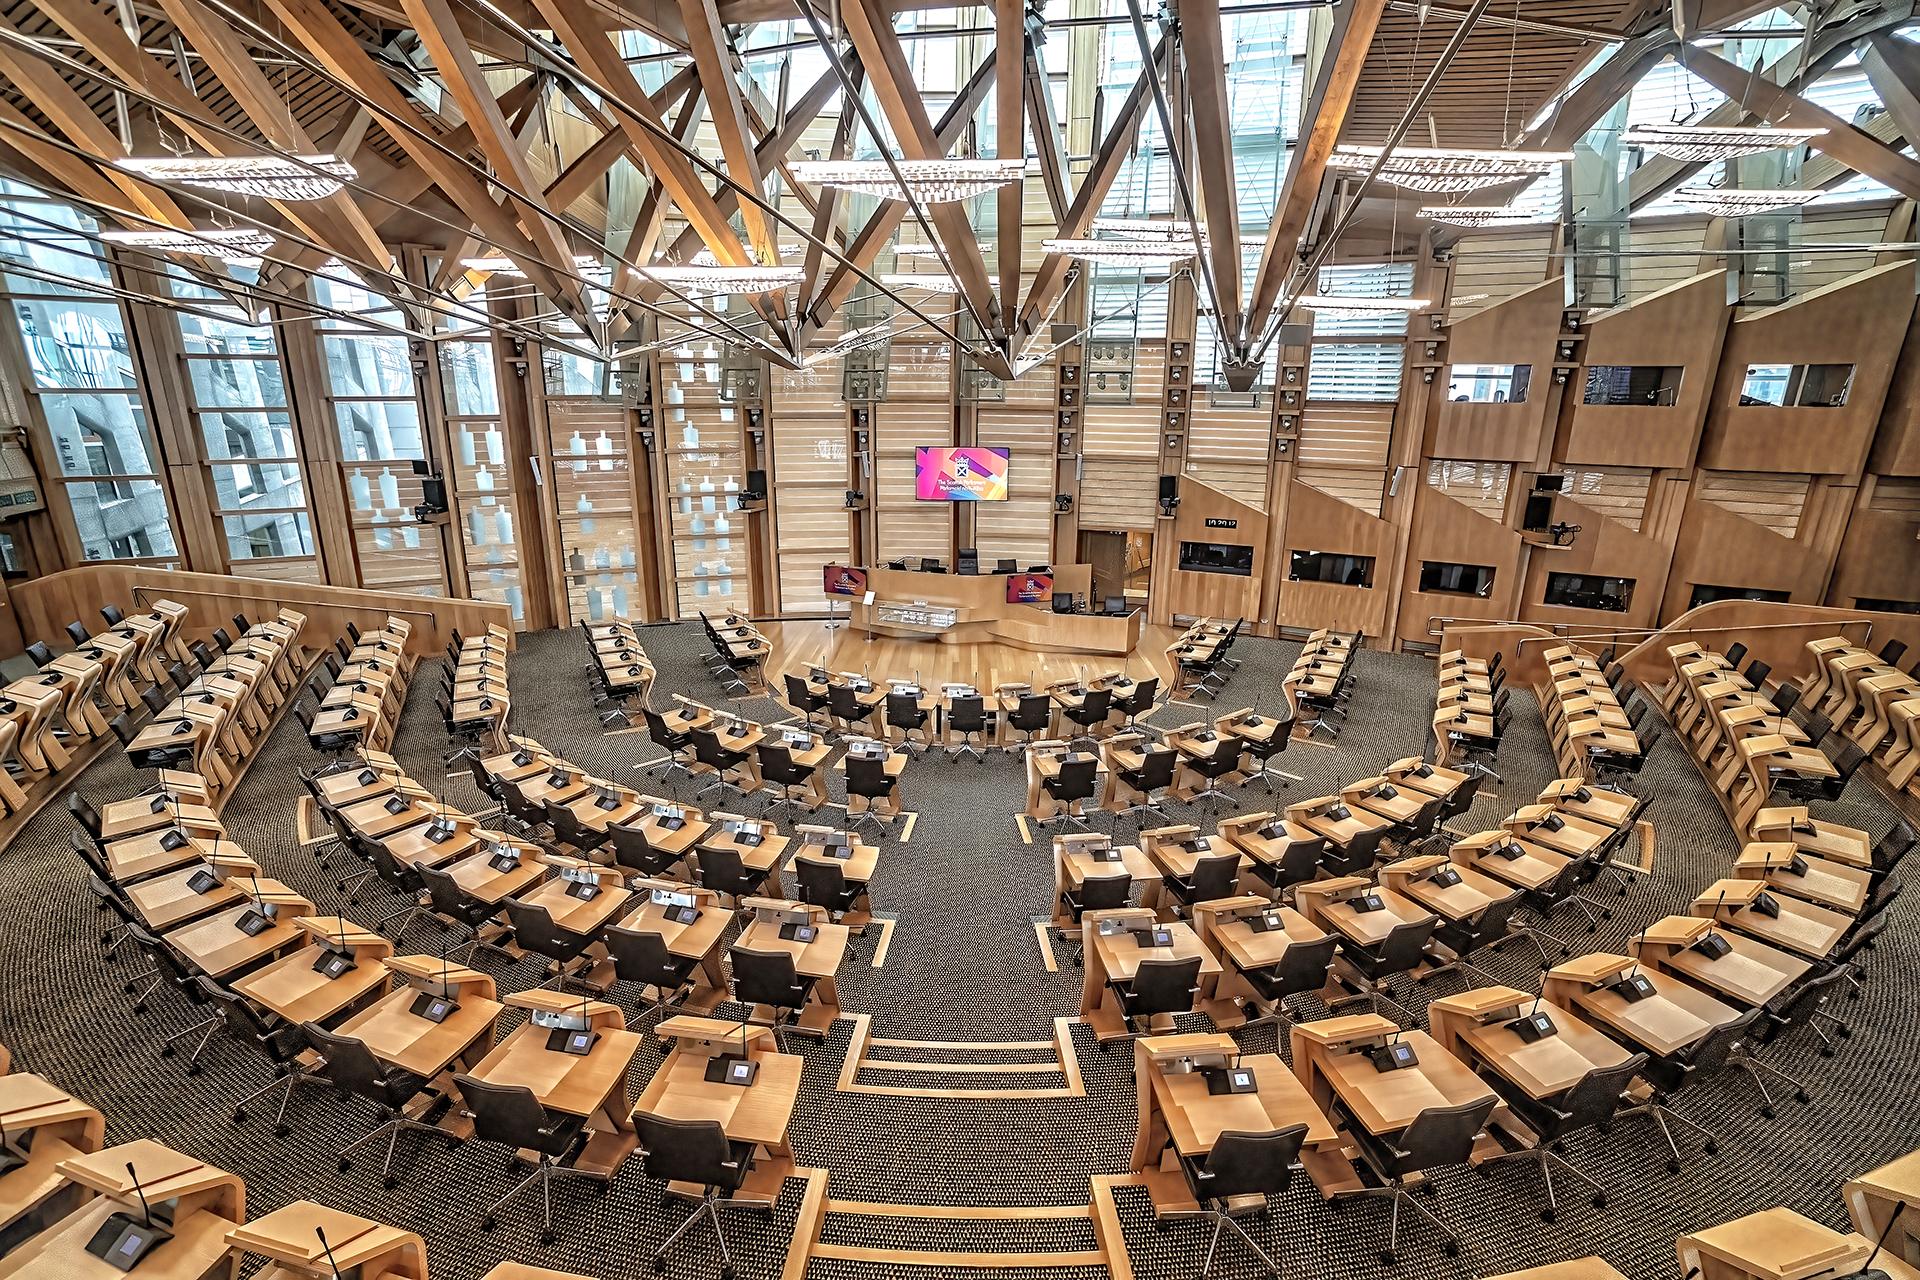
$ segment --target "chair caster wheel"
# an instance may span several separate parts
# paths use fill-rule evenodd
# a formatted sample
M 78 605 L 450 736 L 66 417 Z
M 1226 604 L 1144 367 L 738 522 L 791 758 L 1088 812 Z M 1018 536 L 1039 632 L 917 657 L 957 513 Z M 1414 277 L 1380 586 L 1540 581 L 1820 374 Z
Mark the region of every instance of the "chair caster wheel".
M 1557 1216 L 1556 1211 L 1551 1207 L 1547 1207 L 1539 1210 L 1539 1216 L 1542 1221 L 1548 1223 L 1554 1222 Z
M 1760 1108 L 1760 1112 L 1764 1118 L 1771 1120 L 1776 1118 L 1776 1109 L 1770 1105 L 1764 1105 Z
M 1099 1051 L 1104 1055 L 1110 1054 L 1111 1050 L 1111 1046 L 1104 1042 L 1099 1045 Z
M 1443 1245 L 1443 1251 L 1450 1257 L 1458 1257 L 1460 1253 L 1460 1246 L 1458 1241 L 1449 1239 Z
M 496 1223 L 491 1216 L 480 1219 L 480 1229 L 483 1231 L 490 1231 L 501 1224 L 497 1222 Z
M 171 1058 L 176 1056 L 177 1051 L 174 1045 L 169 1044 L 164 1046 L 160 1051 L 161 1058 Z
M 344 1157 L 338 1160 L 337 1165 L 338 1171 L 343 1174 L 349 1172 L 352 1163 L 350 1159 Z
M 719 1274 L 719 1280 L 735 1280 L 735 1269 L 729 1264 L 722 1267 Z
M 202 1066 L 196 1062 L 188 1065 L 185 1070 L 185 1074 L 189 1076 L 196 1076 L 202 1073 Z
M 136 1014 L 145 1014 L 147 1011 L 147 1005 L 143 1001 L 132 1006 L 132 1011 Z
M 290 1126 L 283 1123 L 275 1126 L 273 1132 L 275 1137 L 279 1139 L 284 1139 L 290 1135 L 291 1131 Z
M 1710 1138 L 1704 1142 L 1703 1148 L 1706 1154 L 1711 1155 L 1719 1154 L 1719 1147 L 1717 1141 Z
M 383 1184 L 384 1188 L 390 1191 L 396 1189 L 399 1185 L 399 1180 L 397 1176 L 389 1175 L 383 1179 Z
M 459 1151 L 464 1144 L 461 1139 L 449 1137 L 446 1144 L 449 1151 Z
M 1381 1250 L 1379 1254 L 1379 1260 L 1383 1266 L 1393 1266 L 1397 1264 L 1397 1258 L 1395 1253 L 1391 1250 Z
M 1819 1050 L 1819 1056 L 1826 1058 L 1831 1058 L 1835 1056 L 1835 1050 L 1831 1047 L 1824 1047 Z
M 1597 924 L 1589 924 L 1586 931 L 1590 934 L 1593 934 L 1597 932 Z
M 1595 1209 L 1606 1209 L 1608 1201 L 1605 1192 L 1596 1192 L 1590 1198 L 1590 1202 Z
M 1601 914 L 1603 919 L 1611 920 L 1613 916 L 1611 909 L 1602 908 Z M 1621 894 L 1622 897 L 1626 896 L 1626 891 L 1622 889 Z
M 555 1233 L 551 1229 L 543 1230 L 539 1238 L 542 1246 L 550 1246 L 554 1244 L 557 1238 Z
M 1670 1174 L 1678 1174 L 1681 1169 L 1681 1162 L 1676 1158 L 1670 1158 L 1667 1162 L 1666 1168 Z
M 1481 1179 L 1490 1181 L 1492 1176 L 1491 1168 L 1485 1165 L 1474 1166 L 1473 1170 Z
M 1571 956 L 1571 947 L 1563 947 L 1561 950 L 1561 954 L 1564 959 Z
M 336 891 L 338 892 L 345 893 L 346 889 L 345 882 L 336 882 Z
M 657 1273 L 665 1272 L 665 1260 L 661 1257 L 654 1257 L 652 1265 L 652 1269 Z
M 1836 1034 L 1841 1040 L 1850 1039 L 1852 1034 L 1852 1028 L 1848 1026 L 1842 1025 L 1836 1028 Z
M 245 1110 L 240 1108 L 235 1108 L 231 1115 L 231 1120 L 233 1124 L 238 1125 L 244 1124 L 247 1118 L 247 1114 Z

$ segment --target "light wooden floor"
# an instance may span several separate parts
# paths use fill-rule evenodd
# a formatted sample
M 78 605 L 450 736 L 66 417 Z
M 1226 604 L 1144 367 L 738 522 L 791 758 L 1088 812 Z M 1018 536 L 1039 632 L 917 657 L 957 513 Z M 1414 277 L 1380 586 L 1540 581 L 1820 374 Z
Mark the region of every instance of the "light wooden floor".
M 1157 674 L 1165 687 L 1173 673 L 1163 651 L 1180 632 L 1168 627 L 1144 626 L 1139 646 L 1127 658 L 1069 653 L 1037 653 L 997 643 L 957 644 L 878 637 L 868 641 L 865 634 L 840 622 L 829 633 L 825 622 L 765 623 L 762 628 L 775 650 L 767 667 L 770 685 L 778 688 L 781 673 L 801 671 L 812 662 L 836 671 L 859 671 L 878 682 L 890 677 L 915 678 L 930 688 L 949 682 L 966 682 L 986 691 L 1006 682 L 1027 682 L 1037 686 L 1069 678 L 1086 679 L 1122 668 L 1137 679 Z

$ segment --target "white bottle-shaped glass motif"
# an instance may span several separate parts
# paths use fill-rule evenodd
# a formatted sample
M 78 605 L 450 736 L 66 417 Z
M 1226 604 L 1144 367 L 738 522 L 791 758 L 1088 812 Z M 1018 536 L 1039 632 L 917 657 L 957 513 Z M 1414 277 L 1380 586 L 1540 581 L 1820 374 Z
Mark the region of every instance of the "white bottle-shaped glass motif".
M 576 430 L 570 437 L 568 443 L 568 452 L 574 460 L 571 465 L 574 473 L 579 474 L 586 470 L 586 459 L 587 447 L 586 442 L 580 433 Z
M 591 515 L 594 509 L 593 505 L 585 493 L 581 493 L 578 498 L 576 505 L 576 512 L 580 517 L 580 529 L 583 534 L 591 534 L 594 529 L 594 521 Z
M 477 506 L 469 511 L 469 522 L 470 538 L 473 545 L 478 546 L 485 546 L 488 540 L 485 513 Z
M 496 516 L 496 522 L 498 534 L 498 540 L 502 545 L 511 546 L 514 540 L 512 514 L 509 508 L 503 505 L 498 508 Z
M 397 509 L 399 505 L 397 478 L 393 476 L 391 468 L 383 468 L 378 482 L 381 507 L 385 509 Z
M 349 486 L 353 510 L 366 511 L 371 509 L 371 493 L 369 480 L 363 472 L 354 471 L 349 478 Z
M 475 436 L 471 430 L 462 429 L 457 432 L 458 455 L 461 465 L 470 467 L 475 465 Z
M 616 617 L 626 618 L 628 610 L 628 599 L 625 585 L 614 587 L 613 596 L 613 607 Z
M 603 429 L 595 443 L 595 451 L 599 458 L 599 469 L 603 472 L 611 471 L 614 465 L 612 456 L 613 446 L 608 434 Z
M 476 473 L 476 490 L 482 492 L 488 492 L 494 489 L 495 483 L 492 471 L 483 465 Z
M 489 458 L 495 465 L 504 465 L 504 447 L 503 434 L 497 426 L 490 426 L 486 432 L 486 451 Z
M 413 524 L 403 525 L 401 530 L 403 545 L 409 549 L 417 549 L 421 544 L 419 526 Z

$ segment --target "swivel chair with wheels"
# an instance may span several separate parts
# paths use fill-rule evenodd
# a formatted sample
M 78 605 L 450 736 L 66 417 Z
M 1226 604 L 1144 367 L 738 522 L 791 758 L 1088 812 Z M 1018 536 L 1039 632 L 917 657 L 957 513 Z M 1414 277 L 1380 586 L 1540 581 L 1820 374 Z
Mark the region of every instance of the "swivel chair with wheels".
M 1383 1265 L 1395 1265 L 1402 1206 L 1409 1207 L 1443 1234 L 1443 1247 L 1450 1256 L 1458 1256 L 1460 1246 L 1457 1233 L 1436 1213 L 1428 1208 L 1408 1190 L 1411 1178 L 1430 1171 L 1467 1164 L 1476 1139 L 1497 1103 L 1497 1098 L 1489 1097 L 1456 1106 L 1427 1108 L 1399 1133 L 1375 1136 L 1357 1117 L 1347 1116 L 1347 1127 L 1369 1172 L 1382 1185 L 1348 1193 L 1355 1196 L 1389 1198 L 1393 1204 L 1387 1246 L 1379 1253 Z
M 1262 968 L 1241 970 L 1241 974 L 1260 1002 L 1269 1007 L 1247 1022 L 1248 1027 L 1272 1021 L 1290 1029 L 1294 1021 L 1287 1009 L 1286 1002 L 1290 997 L 1322 989 L 1326 984 L 1339 940 L 1336 935 L 1330 934 L 1317 940 L 1292 942 L 1277 963 Z
M 983 737 L 989 729 L 984 699 L 980 694 L 952 698 L 946 717 L 946 726 L 949 733 L 960 735 L 960 744 L 948 747 L 948 755 L 956 760 L 963 754 L 970 755 L 978 762 L 984 761 L 984 752 L 972 741 L 976 737 Z
M 1007 751 L 1017 754 L 1030 745 L 1036 737 L 1049 733 L 1052 720 L 1052 703 L 1048 694 L 1029 692 L 1021 695 L 1015 707 L 1008 713 L 1007 728 L 1021 735 L 1019 741 L 1009 746 Z
M 735 1271 L 722 1224 L 722 1210 L 754 1209 L 769 1213 L 768 1208 L 731 1199 L 744 1184 L 753 1163 L 755 1144 L 731 1141 L 718 1120 L 678 1120 L 636 1111 L 633 1118 L 644 1154 L 646 1176 L 664 1183 L 690 1185 L 702 1188 L 697 1208 L 653 1251 L 653 1270 L 664 1271 L 666 1254 L 694 1227 L 704 1220 L 711 1220 L 722 1257 L 720 1280 L 733 1280 Z
M 1214 1258 L 1224 1232 L 1230 1228 L 1270 1276 L 1279 1277 L 1280 1267 L 1233 1216 L 1229 1202 L 1244 1197 L 1283 1194 L 1290 1186 L 1292 1169 L 1308 1131 L 1304 1123 L 1265 1133 L 1226 1131 L 1219 1133 L 1205 1156 L 1180 1156 L 1181 1168 L 1204 1220 L 1212 1221 L 1213 1229 L 1200 1273 L 1202 1280 L 1212 1276 Z
M 1058 812 L 1037 822 L 1037 826 L 1046 827 L 1063 822 L 1069 823 L 1083 831 L 1089 830 L 1077 808 L 1096 795 L 1098 761 L 1090 756 L 1081 759 L 1066 758 L 1062 760 L 1058 771 L 1054 776 L 1041 778 L 1042 791 L 1060 807 Z
M 616 980 L 652 989 L 654 993 L 651 1005 L 641 1015 L 665 1010 L 690 992 L 693 974 L 702 960 L 699 956 L 676 956 L 670 950 L 664 936 L 644 929 L 615 925 L 604 929 L 600 938 L 612 962 Z
M 1060 900 L 1075 925 L 1081 925 L 1086 912 L 1118 909 L 1128 904 L 1133 884 L 1132 877 L 1122 869 L 1113 875 L 1088 876 L 1076 887 L 1070 886 L 1062 891 Z M 1076 966 L 1084 963 L 1085 943 L 1083 930 L 1080 946 L 1076 948 L 1073 959 Z M 1063 942 L 1068 935 L 1062 929 L 1058 935 Z
M 381 1170 L 384 1187 L 390 1191 L 399 1185 L 392 1171 L 397 1142 L 402 1132 L 433 1134 L 458 1146 L 438 1126 L 409 1117 L 404 1109 L 427 1088 L 427 1079 L 376 1058 L 362 1040 L 336 1034 L 313 1022 L 304 1025 L 305 1036 L 324 1057 L 317 1074 L 343 1094 L 357 1096 L 375 1105 L 382 1123 L 339 1150 L 338 1167 L 342 1173 L 349 1171 L 352 1151 L 386 1138 L 386 1149 Z
M 1654 1089 L 1646 1101 L 1620 1112 L 1619 1119 L 1644 1114 L 1653 1120 L 1670 1150 L 1667 1170 L 1677 1174 L 1682 1166 L 1681 1153 L 1671 1125 L 1681 1124 L 1703 1138 L 1703 1150 L 1710 1155 L 1718 1153 L 1718 1142 L 1714 1135 L 1696 1122 L 1675 1112 L 1670 1104 L 1683 1089 L 1710 1079 L 1728 1066 L 1736 1049 L 1764 1012 L 1757 1007 L 1712 1030 L 1691 1045 L 1671 1055 L 1650 1057 L 1641 1074 Z
M 531 1089 L 521 1086 L 490 1083 L 466 1074 L 456 1074 L 454 1078 L 474 1126 L 474 1139 L 507 1148 L 511 1152 L 532 1152 L 537 1162 L 533 1172 L 484 1209 L 481 1230 L 493 1229 L 499 1209 L 537 1187 L 542 1197 L 542 1244 L 552 1244 L 556 1238 L 552 1228 L 552 1184 L 558 1180 L 593 1178 L 605 1185 L 605 1177 L 562 1164 L 582 1142 L 584 1123 L 582 1118 L 547 1112 Z
M 748 1005 L 765 1005 L 773 1011 L 772 1029 L 777 1048 L 784 1052 L 782 1031 L 796 1031 L 821 1040 L 825 1033 L 793 1026 L 794 1021 L 812 994 L 816 980 L 798 975 L 792 954 L 785 951 L 761 951 L 736 945 L 729 951 L 735 1000 Z
M 1539 1212 L 1543 1221 L 1554 1222 L 1559 1208 L 1553 1180 L 1556 1167 L 1592 1188 L 1591 1201 L 1596 1208 L 1606 1207 L 1605 1187 L 1560 1154 L 1563 1139 L 1572 1133 L 1606 1126 L 1625 1103 L 1625 1092 L 1646 1061 L 1646 1054 L 1634 1054 L 1616 1066 L 1593 1068 L 1571 1087 L 1556 1096 L 1541 1100 L 1495 1071 L 1486 1077 L 1514 1114 L 1537 1136 L 1533 1146 L 1488 1157 L 1475 1167 L 1480 1174 L 1490 1177 L 1493 1164 L 1515 1160 L 1530 1161 L 1540 1165 L 1548 1204 Z
M 1201 958 L 1196 956 L 1184 959 L 1145 958 L 1139 962 L 1131 981 L 1110 980 L 1109 984 L 1120 1006 L 1130 1037 L 1150 1034 L 1154 1018 L 1190 1012 L 1199 993 L 1198 980 Z M 1108 1051 L 1109 1042 L 1101 1042 L 1102 1052 Z

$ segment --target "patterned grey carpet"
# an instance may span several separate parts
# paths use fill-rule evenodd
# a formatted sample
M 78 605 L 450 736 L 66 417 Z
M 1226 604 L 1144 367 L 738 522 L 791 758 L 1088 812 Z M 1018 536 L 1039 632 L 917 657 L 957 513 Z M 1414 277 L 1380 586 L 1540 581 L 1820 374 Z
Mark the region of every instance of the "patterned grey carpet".
M 400 1188 L 385 1193 L 367 1170 L 336 1173 L 332 1153 L 373 1121 L 367 1109 L 316 1090 L 295 1098 L 288 1140 L 226 1119 L 231 1102 L 267 1081 L 266 1067 L 236 1044 L 216 1038 L 204 1074 L 191 1078 L 153 1055 L 157 1034 L 184 1025 L 191 1011 L 169 996 L 135 1017 L 119 987 L 127 962 L 103 963 L 83 869 L 66 847 L 67 814 L 55 807 L 27 826 L 0 863 L 0 964 L 12 987 L 0 1007 L 0 1035 L 24 1063 L 100 1105 L 114 1141 L 148 1135 L 244 1174 L 255 1213 L 307 1196 L 416 1229 L 428 1238 L 435 1277 L 472 1280 L 508 1257 L 604 1278 L 649 1275 L 649 1251 L 680 1218 L 631 1161 L 605 1197 L 571 1186 L 556 1191 L 557 1245 L 542 1249 L 526 1215 L 509 1210 L 496 1232 L 477 1231 L 477 1206 L 509 1185 L 499 1150 L 403 1143 Z M 1395 1272 L 1376 1263 L 1386 1207 L 1366 1202 L 1331 1210 L 1301 1181 L 1259 1226 L 1293 1275 L 1472 1277 L 1598 1252 L 1632 1277 L 1672 1276 L 1676 1233 L 1779 1203 L 1841 1225 L 1840 1180 L 1913 1148 L 1920 1114 L 1920 1012 L 1913 995 L 1920 954 L 1911 905 L 1903 907 L 1876 955 L 1864 998 L 1841 1008 L 1857 1030 L 1833 1060 L 1800 1049 L 1776 1059 L 1809 1079 L 1816 1100 L 1763 1121 L 1752 1084 L 1737 1072 L 1681 1107 L 1719 1133 L 1723 1151 L 1668 1177 L 1644 1121 L 1570 1141 L 1570 1157 L 1610 1186 L 1612 1205 L 1599 1212 L 1575 1197 L 1552 1226 L 1537 1219 L 1538 1175 L 1518 1166 L 1438 1177 L 1438 1208 L 1463 1231 L 1464 1256 L 1447 1259 L 1429 1232 L 1409 1230 Z M 872 1016 L 873 1035 L 905 1040 L 1040 1040 L 1077 1007 L 1079 976 L 1062 951 L 1060 973 L 1044 970 L 1031 920 L 1049 909 L 1052 870 L 1044 837 L 1024 845 L 1013 820 L 1025 797 L 1021 763 L 998 754 L 979 764 L 933 756 L 909 766 L 903 798 L 920 816 L 910 843 L 884 841 L 874 909 L 897 920 L 886 966 L 871 968 L 875 934 L 859 940 L 839 979 L 843 1008 Z M 916 1099 L 835 1090 L 852 1023 L 842 1021 L 825 1043 L 792 1042 L 808 1061 L 794 1138 L 800 1164 L 828 1168 L 835 1199 L 920 1204 L 1085 1205 L 1090 1174 L 1125 1172 L 1134 1124 L 1130 1060 L 1075 1034 L 1085 1099 Z M 1642 923 L 1679 909 L 1732 859 L 1737 843 L 1685 754 L 1665 740 L 1643 774 L 1659 836 L 1656 866 L 1593 936 L 1564 914 L 1555 924 L 1580 950 L 1618 949 Z M 1426 746 L 1432 666 L 1419 658 L 1362 653 L 1350 726 L 1335 749 L 1297 745 L 1274 763 L 1306 778 L 1291 794 L 1314 796 Z M 578 631 L 525 635 L 510 667 L 517 727 L 590 770 L 621 777 L 656 754 L 643 733 L 601 736 L 588 703 Z M 294 846 L 295 772 L 317 761 L 290 719 L 273 734 L 227 810 L 227 830 L 269 870 L 332 910 L 342 906 L 333 878 Z M 1085 1221 L 991 1223 L 834 1214 L 824 1239 L 841 1246 L 1074 1251 L 1091 1246 Z M 1500 795 L 1487 790 L 1460 830 L 1489 824 L 1535 793 L 1551 773 L 1543 731 L 1527 694 L 1517 691 Z M 1136 1276 L 1148 1280 L 1196 1275 L 1205 1234 L 1194 1224 L 1156 1231 L 1142 1196 L 1122 1188 L 1120 1206 Z M 730 1214 L 727 1225 L 742 1277 L 778 1276 L 800 1196 L 792 1182 L 771 1220 Z M 720 698 L 700 663 L 696 628 L 644 628 L 662 689 Z M 422 667 L 395 751 L 417 779 L 437 778 L 444 735 L 430 702 L 434 670 Z M 1243 668 L 1218 705 L 1273 708 L 1295 645 L 1249 639 Z M 98 802 L 131 794 L 143 783 L 116 752 L 88 770 L 80 787 Z M 812 1280 L 975 1274 L 950 1267 L 901 1271 L 838 1258 L 813 1263 Z M 1879 834 L 1893 819 L 1862 781 L 1830 813 Z M 670 1261 L 669 1275 L 712 1276 L 719 1258 L 704 1228 Z M 1491 962 L 1500 980 L 1531 987 L 1538 973 L 1523 946 Z M 537 984 L 536 966 L 487 958 L 504 991 Z M 366 922 L 389 908 L 372 890 L 346 913 Z M 1086 1269 L 981 1271 L 1008 1280 L 1030 1274 L 1077 1280 Z M 1217 1273 L 1231 1278 L 1257 1274 L 1230 1248 Z M 1154 718 L 1169 726 L 1207 713 L 1176 704 Z M 469 781 L 446 782 L 451 803 L 476 803 Z M 1459 988 L 1450 977 L 1417 994 L 1413 1005 Z M 785 714 L 770 701 L 742 706 L 759 720 Z M 636 1063 L 635 1091 L 659 1060 L 649 1051 Z M 434 929 L 409 933 L 409 949 L 431 949 Z M 1272 1047 L 1270 1028 L 1246 1035 L 1250 1050 Z M 1240 796 L 1244 809 L 1268 805 L 1258 787 Z

